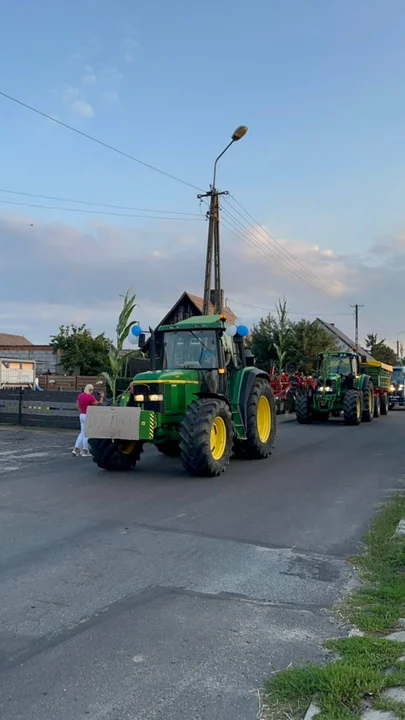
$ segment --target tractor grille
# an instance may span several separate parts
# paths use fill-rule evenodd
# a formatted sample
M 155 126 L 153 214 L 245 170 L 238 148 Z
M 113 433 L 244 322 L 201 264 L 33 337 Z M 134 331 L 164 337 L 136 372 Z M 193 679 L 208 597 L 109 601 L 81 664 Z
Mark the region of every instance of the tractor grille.
M 149 399 L 151 395 L 155 395 L 164 397 L 164 383 L 136 384 L 134 387 L 135 395 L 144 395 L 145 400 L 142 404 L 144 409 L 156 412 L 164 413 L 164 400 L 151 400 Z

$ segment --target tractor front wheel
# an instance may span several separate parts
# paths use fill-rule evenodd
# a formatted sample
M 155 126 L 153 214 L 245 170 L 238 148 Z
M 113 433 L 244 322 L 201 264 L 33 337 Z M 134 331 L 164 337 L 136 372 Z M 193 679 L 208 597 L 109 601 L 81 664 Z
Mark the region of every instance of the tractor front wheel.
M 235 446 L 235 454 L 250 459 L 262 459 L 266 458 L 270 455 L 274 445 L 276 433 L 276 404 L 269 382 L 259 377 L 253 384 L 247 403 L 246 426 L 246 440 L 238 440 Z
M 102 469 L 109 471 L 128 471 L 134 467 L 139 459 L 143 448 L 141 443 L 137 441 L 132 441 L 101 439 L 89 439 L 89 447 L 95 463 Z
M 361 396 L 359 391 L 352 389 L 354 390 L 347 390 L 344 397 L 344 401 L 343 405 L 344 423 L 347 425 L 356 426 L 360 424 L 362 415 L 361 400 Z
M 369 380 L 364 383 L 362 390 L 363 401 L 362 420 L 364 422 L 371 422 L 373 418 L 374 412 L 374 401 L 373 386 L 371 380 Z
M 233 429 L 231 412 L 227 404 L 214 398 L 203 398 L 192 403 L 187 410 L 180 428 L 180 454 L 183 465 L 188 472 L 196 476 L 214 477 L 220 475 L 226 468 L 231 457 L 233 441 Z
M 308 396 L 304 395 L 298 395 L 296 399 L 295 408 L 297 420 L 299 424 L 307 424 L 311 423 L 312 419 L 312 415 L 310 407 L 310 400 Z

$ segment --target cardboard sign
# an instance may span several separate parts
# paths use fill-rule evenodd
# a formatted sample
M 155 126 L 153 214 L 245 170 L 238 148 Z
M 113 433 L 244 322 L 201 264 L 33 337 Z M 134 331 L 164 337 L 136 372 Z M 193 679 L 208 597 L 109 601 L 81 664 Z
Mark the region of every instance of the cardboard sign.
M 85 433 L 87 438 L 131 440 L 139 440 L 140 418 L 141 409 L 137 408 L 98 406 L 91 406 L 87 408 L 86 418 Z

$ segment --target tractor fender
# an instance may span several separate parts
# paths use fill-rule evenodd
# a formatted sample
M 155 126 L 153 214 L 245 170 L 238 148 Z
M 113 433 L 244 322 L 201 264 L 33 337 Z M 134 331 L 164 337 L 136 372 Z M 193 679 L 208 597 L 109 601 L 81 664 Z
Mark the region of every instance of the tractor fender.
M 224 402 L 230 408 L 231 406 L 229 400 L 224 394 L 211 392 L 197 392 L 199 393 L 195 393 L 195 394 L 199 399 L 208 398 L 220 400 Z
M 369 381 L 371 381 L 371 377 L 367 375 L 361 375 L 360 378 L 359 387 L 362 391 L 365 388 Z
M 246 370 L 243 377 L 239 400 L 239 405 L 241 417 L 244 425 L 246 428 L 247 410 L 247 405 L 249 396 L 253 385 L 256 379 L 260 377 L 268 380 L 270 385 L 270 377 L 268 373 L 257 368 L 252 367 Z

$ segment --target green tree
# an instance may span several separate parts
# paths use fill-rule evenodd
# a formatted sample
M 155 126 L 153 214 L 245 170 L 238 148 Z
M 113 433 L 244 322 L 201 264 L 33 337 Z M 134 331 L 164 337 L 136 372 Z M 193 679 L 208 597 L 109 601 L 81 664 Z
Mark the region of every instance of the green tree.
M 129 359 L 139 354 L 139 350 L 131 351 L 124 351 L 123 346 L 128 337 L 131 327 L 136 324 L 136 321 L 130 319 L 137 304 L 135 302 L 136 295 L 130 295 L 128 290 L 124 297 L 122 310 L 119 316 L 116 331 L 116 341 L 115 345 L 110 341 L 108 357 L 109 371 L 105 371 L 100 374 L 105 378 L 111 392 L 114 403 L 116 399 L 117 380 L 121 375 L 124 367 Z
M 288 310 L 287 303 L 284 298 L 281 302 L 280 298 L 276 307 L 277 319 L 274 325 L 273 343 L 277 354 L 278 364 L 278 371 L 285 369 L 286 361 L 290 359 L 293 349 L 293 326 L 288 317 Z
M 63 325 L 59 327 L 59 332 L 51 337 L 50 343 L 55 354 L 61 351 L 61 364 L 64 371 L 68 374 L 91 375 L 98 375 L 108 367 L 108 358 L 110 342 L 103 333 L 93 337 L 91 330 L 87 328 L 85 324 L 78 326 L 73 324 L 65 326 Z
M 274 345 L 275 318 L 270 313 L 266 318 L 262 318 L 257 325 L 254 326 L 250 336 L 249 346 L 255 358 L 255 362 L 258 367 L 268 371 L 270 367 L 277 359 L 277 354 Z
M 293 336 L 292 360 L 298 364 L 304 372 L 308 372 L 314 367 L 314 361 L 321 352 L 338 350 L 337 341 L 333 336 L 323 325 L 316 320 L 312 322 L 302 319 L 293 324 L 292 332 Z
M 391 365 L 397 365 L 397 357 L 394 350 L 386 344 L 385 339 L 378 340 L 378 334 L 370 333 L 366 336 L 365 343 L 367 349 L 374 359 Z

